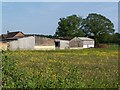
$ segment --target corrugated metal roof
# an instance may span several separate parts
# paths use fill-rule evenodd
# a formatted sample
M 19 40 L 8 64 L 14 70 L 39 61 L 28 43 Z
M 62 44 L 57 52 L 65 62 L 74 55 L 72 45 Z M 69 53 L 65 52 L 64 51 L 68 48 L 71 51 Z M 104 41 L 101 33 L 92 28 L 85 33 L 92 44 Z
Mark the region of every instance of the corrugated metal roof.
M 93 40 L 93 39 L 86 37 L 79 37 L 77 38 L 83 41 L 87 41 L 85 40 L 89 41 Z

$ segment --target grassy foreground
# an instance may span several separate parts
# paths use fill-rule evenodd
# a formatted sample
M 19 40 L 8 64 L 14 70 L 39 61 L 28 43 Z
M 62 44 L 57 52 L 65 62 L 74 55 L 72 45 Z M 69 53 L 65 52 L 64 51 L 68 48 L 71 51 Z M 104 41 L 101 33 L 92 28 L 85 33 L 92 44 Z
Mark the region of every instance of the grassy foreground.
M 3 74 L 2 78 L 3 82 L 3 87 L 6 88 L 47 88 L 45 87 L 52 88 L 101 88 L 117 88 L 118 86 L 118 50 L 116 46 L 114 46 L 108 49 L 95 49 L 95 48 L 79 50 L 72 50 L 52 51 L 7 51 L 3 52 L 2 59 L 2 65 L 4 66 L 3 70 Z

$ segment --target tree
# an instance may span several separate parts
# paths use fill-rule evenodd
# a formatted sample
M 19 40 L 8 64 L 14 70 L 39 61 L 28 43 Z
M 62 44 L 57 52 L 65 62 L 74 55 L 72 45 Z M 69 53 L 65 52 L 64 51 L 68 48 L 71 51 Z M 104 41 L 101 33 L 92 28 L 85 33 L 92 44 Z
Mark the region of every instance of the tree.
M 120 34 L 118 33 L 115 33 L 106 35 L 105 36 L 103 35 L 100 36 L 99 41 L 101 43 L 112 43 L 119 44 L 120 40 Z M 102 39 L 103 36 L 104 36 L 104 38 L 106 39 Z
M 98 39 L 99 43 L 111 43 L 112 39 L 112 35 L 114 34 L 101 34 Z M 104 39 L 103 40 L 103 38 L 104 38 Z
M 85 35 L 82 30 L 81 28 L 82 18 L 81 17 L 76 15 L 71 15 L 73 16 L 69 16 L 65 18 L 60 18 L 60 21 L 58 23 L 58 27 L 55 33 L 55 36 L 61 37 L 70 38 L 77 36 L 84 36 Z
M 111 43 L 113 43 L 120 44 L 120 34 L 119 33 L 115 33 L 111 35 Z
M 111 34 L 114 33 L 115 29 L 114 31 L 114 26 L 112 22 L 104 16 L 100 15 L 101 14 L 91 13 L 93 14 L 89 14 L 87 17 L 87 18 L 84 19 L 82 23 L 82 28 L 84 32 L 86 35 L 87 36 L 93 36 L 95 41 L 95 45 L 98 46 L 99 46 L 99 39 L 105 39 L 106 36 L 110 36 L 107 34 Z

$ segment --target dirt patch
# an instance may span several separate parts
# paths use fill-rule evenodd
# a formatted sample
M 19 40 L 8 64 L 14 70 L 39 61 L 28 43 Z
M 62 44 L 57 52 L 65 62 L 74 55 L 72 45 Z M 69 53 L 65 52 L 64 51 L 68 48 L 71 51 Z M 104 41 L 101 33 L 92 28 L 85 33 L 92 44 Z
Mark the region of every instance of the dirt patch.
M 95 48 L 109 48 L 109 45 L 107 44 L 102 44 L 95 46 Z

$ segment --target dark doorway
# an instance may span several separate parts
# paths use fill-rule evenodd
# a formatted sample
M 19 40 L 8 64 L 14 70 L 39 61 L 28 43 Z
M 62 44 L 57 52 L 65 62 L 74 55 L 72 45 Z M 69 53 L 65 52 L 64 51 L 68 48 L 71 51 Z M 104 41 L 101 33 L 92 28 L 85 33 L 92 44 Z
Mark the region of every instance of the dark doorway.
M 60 42 L 55 42 L 55 46 L 56 48 L 60 48 Z

